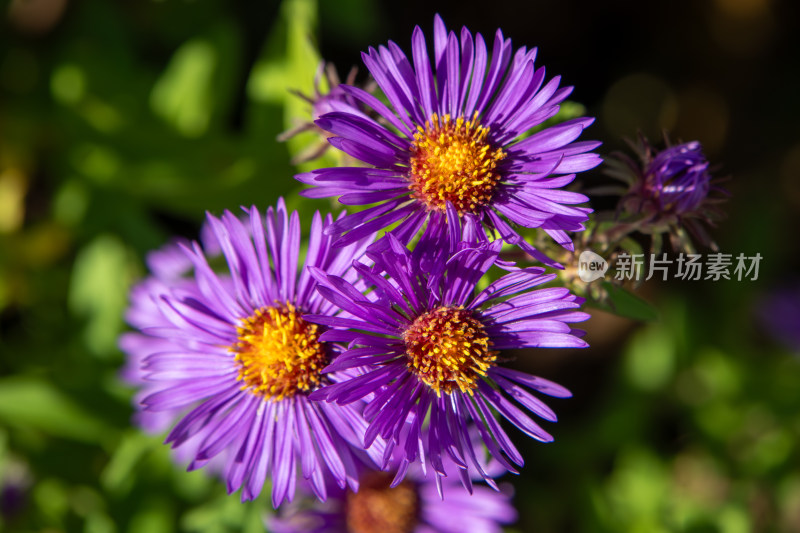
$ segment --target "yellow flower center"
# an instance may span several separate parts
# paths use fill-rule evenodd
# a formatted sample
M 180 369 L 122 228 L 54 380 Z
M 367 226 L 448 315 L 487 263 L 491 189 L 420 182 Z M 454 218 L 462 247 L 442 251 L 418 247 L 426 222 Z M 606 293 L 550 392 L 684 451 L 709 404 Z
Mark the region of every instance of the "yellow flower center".
M 458 389 L 471 395 L 479 380 L 495 363 L 498 352 L 490 350 L 491 342 L 481 323 L 473 316 L 471 311 L 456 307 L 441 307 L 418 317 L 404 333 L 403 338 L 405 344 L 408 367 L 440 397 L 442 390 L 448 394 Z
M 283 306 L 260 308 L 254 315 L 242 320 L 241 326 L 237 329 L 238 339 L 231 347 L 239 366 L 238 380 L 244 382 L 241 389 L 274 401 L 293 396 L 298 392 L 312 391 L 320 382 L 320 372 L 327 363 L 327 355 L 323 344 L 319 341 L 320 331 L 317 325 L 306 322 L 292 304 L 288 303 Z
M 498 163 L 507 156 L 501 148 L 493 148 L 487 140 L 489 129 L 478 124 L 476 113 L 470 121 L 460 117 L 453 121 L 449 114 L 440 119 L 435 113 L 423 128 L 419 125 L 412 144 L 410 162 L 411 170 L 409 176 L 412 197 L 425 204 L 429 210 L 446 211 L 446 202 L 450 201 L 459 213 L 473 213 L 491 201 L 500 178 L 497 168 Z
M 410 481 L 403 481 L 394 488 L 390 488 L 392 476 L 385 473 L 371 473 L 360 480 L 360 485 L 358 493 L 348 492 L 346 497 L 345 510 L 347 532 L 352 533 L 412 533 L 418 521 L 419 511 L 419 498 L 415 487 Z

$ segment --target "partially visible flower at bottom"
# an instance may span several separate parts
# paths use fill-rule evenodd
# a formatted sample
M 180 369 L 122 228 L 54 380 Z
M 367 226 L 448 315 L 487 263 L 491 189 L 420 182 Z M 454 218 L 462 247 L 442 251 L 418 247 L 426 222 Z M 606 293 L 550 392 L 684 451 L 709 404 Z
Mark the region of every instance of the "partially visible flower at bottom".
M 355 276 L 349 265 L 363 253 L 370 238 L 333 250 L 323 230 L 334 218 L 314 216 L 305 264 L 300 273 L 297 268 L 300 254 L 300 227 L 298 213 L 288 214 L 282 199 L 275 210 L 269 208 L 264 219 L 255 207 L 249 210 L 245 223 L 228 211 L 220 218 L 208 215 L 208 223 L 228 265 L 220 274 L 211 269 L 205 251 L 197 244 L 180 247 L 194 269 L 191 277 L 153 277 L 134 288 L 128 320 L 140 331 L 123 337 L 120 345 L 137 367 L 129 376 L 147 392 L 139 401 L 143 411 L 162 414 L 163 418 L 142 418 L 156 425 L 175 424 L 165 441 L 185 453 L 180 457 L 190 461 L 189 470 L 209 466 L 223 475 L 230 493 L 242 487 L 242 500 L 255 499 L 269 477 L 272 481 L 272 500 L 274 507 L 293 497 L 299 473 L 319 498 L 325 499 L 329 485 L 358 487 L 355 454 L 363 455 L 362 442 L 366 424 L 362 417 L 363 404 L 340 407 L 310 401 L 307 396 L 319 386 L 341 380 L 342 374 L 321 375 L 321 371 L 339 349 L 319 339 L 324 329 L 305 320 L 306 313 L 329 315 L 337 311 L 315 292 L 315 283 L 308 271 L 308 266 L 334 272 L 352 281 Z M 368 453 L 381 454 L 379 442 Z
M 502 533 L 502 525 L 513 523 L 518 516 L 511 502 L 512 492 L 510 486 L 502 486 L 499 492 L 484 486 L 475 486 L 472 495 L 461 490 L 455 478 L 444 478 L 445 498 L 441 498 L 430 471 L 427 476 L 415 468 L 402 482 L 391 488 L 392 475 L 385 472 L 367 471 L 361 475 L 359 491 L 341 490 L 330 494 L 327 502 L 299 501 L 281 508 L 277 516 L 268 519 L 268 529 L 274 533 Z

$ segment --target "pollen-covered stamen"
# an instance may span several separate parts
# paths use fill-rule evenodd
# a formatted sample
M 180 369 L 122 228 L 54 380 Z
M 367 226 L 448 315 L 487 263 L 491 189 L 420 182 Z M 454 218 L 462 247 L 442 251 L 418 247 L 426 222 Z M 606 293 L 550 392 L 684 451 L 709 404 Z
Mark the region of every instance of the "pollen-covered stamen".
M 471 395 L 479 380 L 495 363 L 498 352 L 490 350 L 491 342 L 481 322 L 474 317 L 472 311 L 457 307 L 441 307 L 419 316 L 403 334 L 405 344 L 408 368 L 440 396 L 442 391 L 448 394 L 458 389 Z
M 254 315 L 242 320 L 241 326 L 237 329 L 238 339 L 230 348 L 239 364 L 238 380 L 244 382 L 242 389 L 275 401 L 294 396 L 298 392 L 312 391 L 320 382 L 320 373 L 327 363 L 327 356 L 324 346 L 319 340 L 319 326 L 305 321 L 293 305 L 288 303 L 282 306 L 260 308 Z
M 417 524 L 419 515 L 419 498 L 416 487 L 413 483 L 405 480 L 394 488 L 389 487 L 393 476 L 382 472 L 373 472 L 363 477 L 360 481 L 359 491 L 355 493 L 348 491 L 345 504 L 345 511 L 347 531 L 351 533 L 412 533 Z
M 470 121 L 460 116 L 454 122 L 448 114 L 441 118 L 434 113 L 423 129 L 419 125 L 411 149 L 409 181 L 412 196 L 427 206 L 429 210 L 445 211 L 448 200 L 459 213 L 474 212 L 491 201 L 500 178 L 497 168 L 498 163 L 507 156 L 501 148 L 494 148 L 487 140 L 489 129 L 479 124 L 476 113 Z

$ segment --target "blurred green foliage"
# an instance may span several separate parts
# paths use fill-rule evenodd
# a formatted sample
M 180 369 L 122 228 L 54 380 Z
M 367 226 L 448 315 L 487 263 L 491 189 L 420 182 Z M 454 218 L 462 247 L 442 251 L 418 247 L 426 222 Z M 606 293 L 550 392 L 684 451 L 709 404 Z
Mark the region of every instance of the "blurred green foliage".
M 0 38 L 0 491 L 0 531 L 113 533 L 210 532 L 262 532 L 269 504 L 265 496 L 244 505 L 201 471 L 188 473 L 174 464 L 160 437 L 148 436 L 130 426 L 132 391 L 117 379 L 123 358 L 116 347 L 129 286 L 144 273 L 143 255 L 177 233 L 194 238 L 206 210 L 216 213 L 254 203 L 264 208 L 282 195 L 309 220 L 310 211 L 328 204 L 300 200 L 289 159 L 315 140 L 313 131 L 279 145 L 274 137 L 308 117 L 308 104 L 286 91 L 290 88 L 309 94 L 320 57 L 314 40 L 320 21 L 314 0 L 289 0 L 253 8 L 260 21 L 247 21 L 248 12 L 221 0 L 144 2 L 65 1 L 49 28 L 13 12 L 26 2 L 11 2 Z M 572 388 L 577 398 L 555 406 L 563 414 L 555 445 L 524 448 L 528 466 L 514 482 L 521 518 L 514 530 L 523 532 L 800 531 L 800 459 L 795 445 L 800 434 L 799 360 L 774 346 L 753 327 L 751 312 L 730 302 L 752 302 L 755 286 L 724 282 L 703 288 L 693 297 L 669 290 L 647 295 L 659 310 L 622 291 L 610 299 L 618 315 L 652 322 L 638 329 L 618 328 L 614 342 L 585 355 L 564 354 L 551 370 Z M 379 13 L 367 0 L 351 0 L 331 12 L 343 29 L 363 37 Z M 561 118 L 583 113 L 581 105 L 572 103 Z M 588 336 L 605 327 L 597 316 Z M 697 302 L 719 302 L 700 309 Z

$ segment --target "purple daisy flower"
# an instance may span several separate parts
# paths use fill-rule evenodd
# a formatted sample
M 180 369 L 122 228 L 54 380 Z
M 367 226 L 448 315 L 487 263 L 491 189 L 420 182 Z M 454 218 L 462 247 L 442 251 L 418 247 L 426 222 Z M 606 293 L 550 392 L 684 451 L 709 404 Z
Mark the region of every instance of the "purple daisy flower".
M 334 490 L 326 502 L 298 502 L 281 508 L 278 516 L 268 519 L 269 530 L 275 533 L 501 533 L 503 524 L 513 523 L 518 516 L 511 502 L 513 492 L 507 484 L 497 491 L 484 486 L 475 486 L 471 495 L 458 488 L 459 482 L 454 478 L 440 478 L 412 467 L 405 479 L 395 484 L 389 473 L 370 470 L 362 471 L 358 493 L 351 490 Z M 443 489 L 447 495 L 442 499 Z
M 309 401 L 308 395 L 318 387 L 342 379 L 342 374 L 321 374 L 321 370 L 335 357 L 338 348 L 320 339 L 324 328 L 307 320 L 305 315 L 325 316 L 338 311 L 317 293 L 308 268 L 318 268 L 353 281 L 352 260 L 363 253 L 369 238 L 333 250 L 323 229 L 334 221 L 329 214 L 324 220 L 317 212 L 313 219 L 305 264 L 298 277 L 300 230 L 298 213 L 288 214 L 282 199 L 275 210 L 268 209 L 265 220 L 253 206 L 243 222 L 227 211 L 220 219 L 208 214 L 207 222 L 227 264 L 224 275 L 213 272 L 200 245 L 180 246 L 193 268 L 192 278 L 152 279 L 134 290 L 132 310 L 127 316 L 140 332 L 123 344 L 130 358 L 140 364 L 139 375 L 148 394 L 140 402 L 144 411 L 171 415 L 174 426 L 165 441 L 174 447 L 190 449 L 189 469 L 201 468 L 213 460 L 226 481 L 230 493 L 242 488 L 242 500 L 255 499 L 269 476 L 272 481 L 272 501 L 275 506 L 293 497 L 298 469 L 320 499 L 326 498 L 328 482 L 357 489 L 357 475 L 353 454 L 364 448 L 361 444 L 366 425 L 362 417 L 363 405 L 337 406 Z M 369 453 L 380 454 L 378 444 Z
M 594 119 L 582 118 L 567 121 L 526 136 L 530 131 L 558 112 L 560 103 L 570 94 L 572 87 L 559 87 L 559 76 L 545 83 L 545 69 L 534 67 L 536 49 L 519 48 L 514 54 L 511 44 L 498 29 L 490 58 L 483 37 L 462 28 L 460 39 L 446 28 L 437 14 L 434 25 L 434 51 L 431 59 L 421 28 L 414 28 L 411 60 L 392 42 L 361 55 L 365 64 L 389 102 L 389 107 L 364 90 L 342 84 L 341 89 L 376 114 L 377 120 L 343 111 L 325 114 L 315 123 L 333 135 L 328 142 L 369 167 L 324 168 L 296 176 L 300 182 L 316 186 L 301 193 L 312 198 L 338 196 L 341 203 L 351 205 L 378 204 L 335 222 L 328 230 L 347 243 L 399 222 L 393 232 L 400 241 L 408 244 L 432 214 L 443 216 L 449 211 L 463 220 L 471 218 L 548 265 L 556 265 L 521 237 L 514 225 L 542 229 L 563 247 L 573 250 L 568 231 L 581 231 L 591 209 L 576 206 L 588 200 L 584 195 L 564 190 L 577 173 L 597 166 L 601 157 L 589 152 L 601 143 L 573 142 Z
M 447 476 L 442 457 L 447 456 L 456 464 L 463 484 L 471 488 L 467 469 L 474 468 L 491 486 L 495 485 L 470 444 L 469 425 L 473 421 L 491 455 L 510 472 L 523 465 L 523 459 L 494 416 L 495 412 L 535 439 L 548 443 L 553 438 L 508 398 L 547 421 L 556 421 L 555 413 L 527 389 L 556 397 L 569 397 L 571 392 L 553 382 L 502 366 L 502 350 L 536 347 L 586 347 L 580 332 L 569 325 L 589 318 L 578 310 L 583 300 L 561 287 L 529 290 L 554 279 L 556 274 L 545 275 L 542 268 L 515 269 L 474 295 L 477 283 L 497 259 L 502 241 L 477 246 L 463 242 L 453 257 L 431 253 L 446 247 L 432 230 L 411 252 L 390 233 L 387 248 L 366 253 L 375 265 L 353 264 L 366 284 L 372 285 L 365 295 L 341 277 L 312 268 L 321 295 L 351 316 L 308 316 L 309 320 L 332 328 L 320 337 L 325 341 L 348 343 L 348 347 L 325 371 L 332 372 L 360 367 L 362 375 L 316 390 L 310 397 L 345 405 L 365 397 L 369 400 L 363 414 L 370 423 L 364 441 L 369 446 L 378 436 L 388 441 L 383 466 L 385 470 L 395 446 L 403 451 L 396 479 L 401 479 L 409 465 L 415 462 L 431 465 L 437 476 Z

